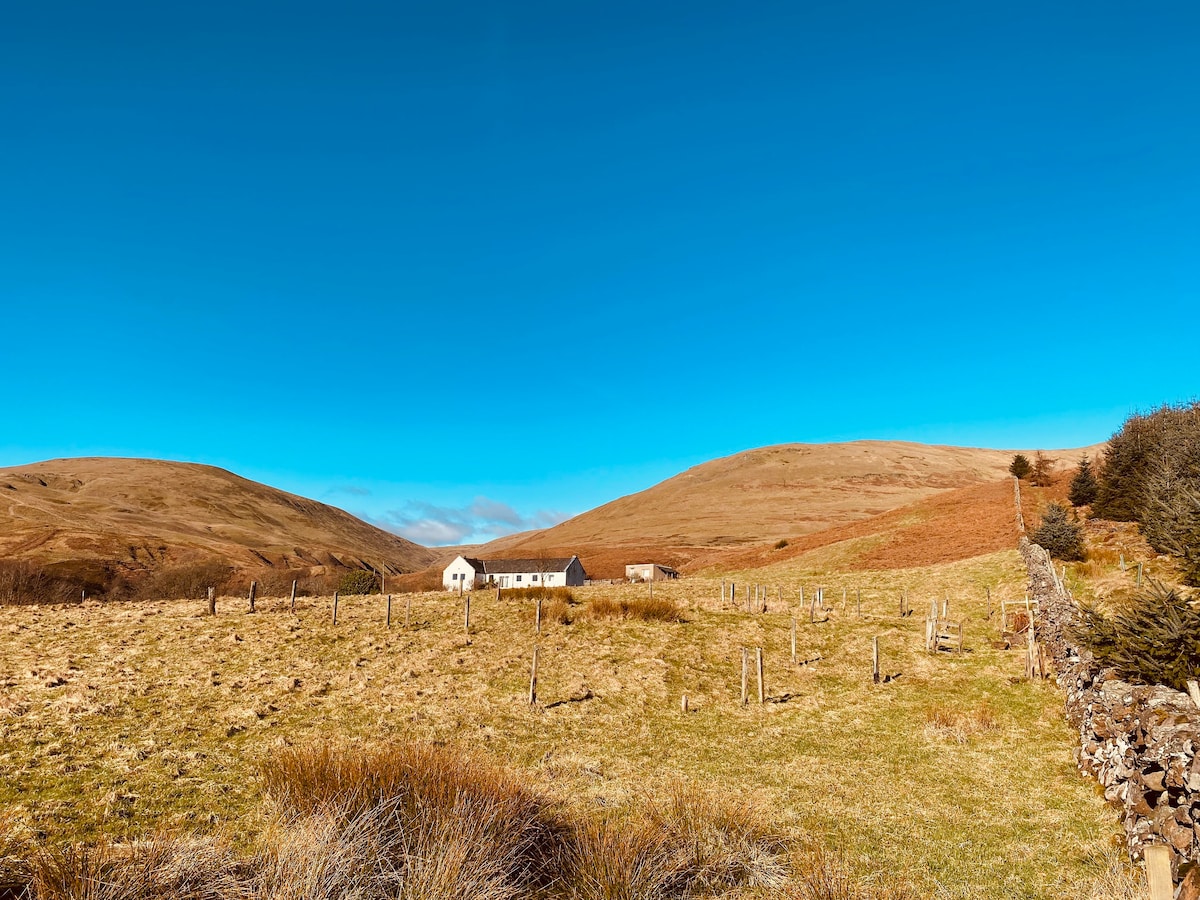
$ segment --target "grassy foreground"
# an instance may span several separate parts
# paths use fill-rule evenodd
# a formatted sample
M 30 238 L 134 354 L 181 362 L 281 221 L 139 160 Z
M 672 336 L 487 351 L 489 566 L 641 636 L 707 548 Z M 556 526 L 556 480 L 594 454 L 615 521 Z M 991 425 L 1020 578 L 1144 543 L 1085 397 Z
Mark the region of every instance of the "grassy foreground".
M 720 581 L 698 578 L 654 586 L 655 598 L 676 601 L 684 622 L 588 617 L 589 603 L 647 596 L 646 585 L 578 588 L 569 624 L 547 618 L 536 637 L 532 601 L 498 601 L 486 590 L 472 597 L 469 640 L 457 596 L 412 594 L 409 627 L 405 627 L 405 596 L 395 597 L 390 631 L 381 597 L 342 598 L 334 626 L 330 599 L 300 600 L 294 615 L 285 601 L 260 599 L 253 615 L 241 599 L 223 599 L 214 619 L 199 602 L 0 609 L 0 803 L 18 828 L 43 842 L 140 838 L 161 830 L 224 835 L 246 849 L 276 826 L 262 773 L 296 747 L 333 736 L 366 749 L 384 741 L 415 741 L 480 752 L 577 815 L 622 815 L 688 784 L 747 801 L 791 844 L 817 843 L 837 853 L 861 885 L 908 884 L 917 896 L 963 898 L 1114 898 L 1126 896 L 1130 883 L 1115 861 L 1116 818 L 1072 765 L 1073 736 L 1061 717 L 1061 696 L 1053 683 L 1024 683 L 1019 653 L 995 648 L 996 626 L 986 618 L 985 587 L 995 603 L 1024 595 L 1024 574 L 1015 551 L 933 568 L 839 576 L 779 567 L 729 579 L 769 584 L 767 613 L 750 613 L 719 602 Z M 966 623 L 966 654 L 930 656 L 923 651 L 924 613 L 931 599 L 944 600 Z M 763 647 L 767 702 L 759 705 L 752 673 L 749 706 L 740 706 L 741 647 Z M 790 663 L 790 624 L 798 587 L 824 587 L 827 608 L 811 625 L 807 606 L 798 613 L 798 665 Z M 535 641 L 541 648 L 537 706 L 528 705 L 529 668 Z M 885 684 L 872 684 L 870 662 L 873 637 L 879 637 Z M 898 616 L 903 589 L 914 614 Z M 855 590 L 861 593 L 863 618 L 855 616 Z

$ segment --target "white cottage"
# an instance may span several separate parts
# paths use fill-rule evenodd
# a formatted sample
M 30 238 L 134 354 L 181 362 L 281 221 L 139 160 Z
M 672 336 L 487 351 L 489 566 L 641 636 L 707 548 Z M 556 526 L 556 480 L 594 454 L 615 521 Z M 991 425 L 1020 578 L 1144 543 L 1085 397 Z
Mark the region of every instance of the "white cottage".
M 454 591 L 467 590 L 493 585 L 501 588 L 545 586 L 549 587 L 580 586 L 584 584 L 586 575 L 577 555 L 567 558 L 511 559 L 484 560 L 459 556 L 444 569 L 443 582 L 445 589 Z

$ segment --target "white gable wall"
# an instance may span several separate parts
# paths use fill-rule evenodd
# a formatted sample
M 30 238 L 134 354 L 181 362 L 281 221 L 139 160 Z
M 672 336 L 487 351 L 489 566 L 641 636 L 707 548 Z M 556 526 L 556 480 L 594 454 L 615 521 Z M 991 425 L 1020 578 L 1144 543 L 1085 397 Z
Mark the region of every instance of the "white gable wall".
M 461 585 L 464 590 L 472 590 L 484 580 L 482 574 L 477 572 L 464 557 L 460 555 L 445 568 L 443 575 L 443 583 L 446 590 L 458 591 Z

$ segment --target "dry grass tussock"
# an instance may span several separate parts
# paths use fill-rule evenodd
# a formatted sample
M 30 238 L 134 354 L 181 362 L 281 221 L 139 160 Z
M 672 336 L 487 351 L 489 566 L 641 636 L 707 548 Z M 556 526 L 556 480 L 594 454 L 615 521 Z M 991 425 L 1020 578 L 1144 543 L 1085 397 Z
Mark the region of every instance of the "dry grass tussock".
M 784 900 L 923 900 L 910 887 L 857 878 L 840 857 L 818 846 L 811 846 L 795 854 L 792 859 L 793 877 L 785 889 L 776 895 Z
M 501 592 L 502 599 L 514 601 L 523 600 L 530 600 L 557 601 L 565 603 L 574 602 L 574 596 L 570 588 L 561 587 L 532 586 L 519 588 L 504 588 Z
M 997 711 L 989 701 L 985 699 L 971 709 L 963 710 L 944 704 L 936 704 L 926 710 L 926 734 L 931 737 L 946 740 L 951 740 L 959 744 L 964 744 L 972 737 L 999 729 L 1001 725 Z
M 680 622 L 684 620 L 683 611 L 674 600 L 663 598 L 615 598 L 601 596 L 589 602 L 585 609 L 586 617 L 593 619 L 631 619 L 647 621 Z
M 106 842 L 33 848 L 21 877 L 27 900 L 248 900 L 252 896 L 247 887 L 244 866 L 226 846 L 208 839 L 160 836 L 148 841 L 122 845 Z
M 594 900 L 684 897 L 742 886 L 781 886 L 786 882 L 785 845 L 748 801 L 731 802 L 684 785 L 674 785 L 660 801 L 648 797 L 624 813 L 569 816 L 563 808 L 478 755 L 416 744 L 398 744 L 364 751 L 326 744 L 286 751 L 264 770 L 269 795 L 278 809 L 278 819 L 260 858 L 260 896 L 275 898 L 309 897 L 510 898 L 537 896 Z
M 283 751 L 263 771 L 267 795 L 277 806 L 282 820 L 289 823 L 317 819 L 305 827 L 324 833 L 331 823 L 342 822 L 350 852 L 365 845 L 373 858 L 389 861 L 384 881 L 400 878 L 405 884 L 426 883 L 439 890 L 403 896 L 508 897 L 510 890 L 526 890 L 541 884 L 555 868 L 567 825 L 557 805 L 530 789 L 514 775 L 476 754 L 415 743 L 390 744 L 368 749 L 325 744 Z M 466 893 L 457 893 L 453 885 L 475 886 Z M 272 857 L 287 862 L 297 849 L 290 848 L 288 855 Z

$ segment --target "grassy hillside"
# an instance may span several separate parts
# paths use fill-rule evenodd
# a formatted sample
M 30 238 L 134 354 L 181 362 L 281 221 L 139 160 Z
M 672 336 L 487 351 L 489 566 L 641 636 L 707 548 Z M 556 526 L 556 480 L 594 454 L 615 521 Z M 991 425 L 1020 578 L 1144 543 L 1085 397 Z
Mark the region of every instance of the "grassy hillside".
M 411 571 L 430 564 L 435 553 L 372 526 L 339 509 L 263 485 L 211 466 L 154 460 L 99 458 L 53 460 L 0 471 L 0 557 L 31 560 L 95 582 L 200 560 L 217 559 L 239 568 L 387 567 L 394 572 Z
M 382 598 L 342 598 L 335 627 L 328 599 L 302 600 L 294 615 L 283 601 L 262 600 L 252 615 L 240 600 L 224 600 L 215 619 L 190 602 L 0 610 L 0 762 L 0 805 L 46 841 L 143 836 L 159 828 L 228 835 L 247 849 L 271 829 L 261 770 L 286 748 L 333 736 L 365 747 L 389 740 L 415 740 L 485 753 L 581 816 L 630 815 L 644 796 L 661 796 L 681 781 L 751 800 L 793 847 L 815 841 L 835 852 L 861 884 L 908 884 L 918 896 L 964 898 L 1111 898 L 1115 818 L 1072 765 L 1073 735 L 1062 720 L 1060 694 L 1053 684 L 1022 682 L 1019 654 L 994 648 L 983 596 L 1018 598 L 1025 584 L 1017 553 L 1004 551 L 975 559 L 896 572 L 815 573 L 806 564 L 730 573 L 725 577 L 770 584 L 771 609 L 763 615 L 721 604 L 717 579 L 694 578 L 655 587 L 655 599 L 675 601 L 683 612 L 683 622 L 593 618 L 588 611 L 601 601 L 645 597 L 647 586 L 597 587 L 576 591 L 580 601 L 534 636 L 532 604 L 479 593 L 473 599 L 469 640 L 459 599 L 442 593 L 397 598 L 389 631 Z M 901 590 L 917 610 L 945 597 L 966 621 L 966 654 L 931 657 L 922 651 L 922 618 L 897 616 Z M 797 665 L 791 661 L 788 603 L 800 586 L 824 586 L 833 605 L 815 625 L 800 616 Z M 767 702 L 739 704 L 741 647 L 764 648 Z M 539 704 L 526 702 L 534 642 L 540 645 Z M 870 647 L 879 637 L 886 684 L 870 681 Z M 861 591 L 864 619 L 841 607 L 841 590 Z
M 924 445 L 904 442 L 860 441 L 838 444 L 790 444 L 755 449 L 699 465 L 646 490 L 611 502 L 548 529 L 506 537 L 471 550 L 477 557 L 579 553 L 590 575 L 601 578 L 622 577 L 625 563 L 658 561 L 695 572 L 717 551 L 746 549 L 837 529 L 952 491 L 1004 480 L 1014 451 Z M 1065 464 L 1073 462 L 1083 451 L 1050 451 Z M 986 550 L 974 549 L 955 558 L 1004 547 L 991 540 Z M 892 561 L 882 560 L 868 565 L 892 565 Z

